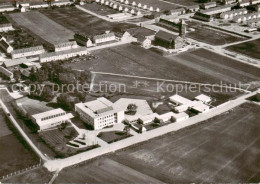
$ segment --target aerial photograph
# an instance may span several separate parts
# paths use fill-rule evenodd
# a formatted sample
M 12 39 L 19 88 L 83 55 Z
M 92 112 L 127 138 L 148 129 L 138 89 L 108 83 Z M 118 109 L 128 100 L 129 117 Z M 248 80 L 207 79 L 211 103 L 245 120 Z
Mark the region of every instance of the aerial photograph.
M 0 0 L 0 183 L 21 184 L 156 184 L 239 183 L 260 183 L 260 0 Z

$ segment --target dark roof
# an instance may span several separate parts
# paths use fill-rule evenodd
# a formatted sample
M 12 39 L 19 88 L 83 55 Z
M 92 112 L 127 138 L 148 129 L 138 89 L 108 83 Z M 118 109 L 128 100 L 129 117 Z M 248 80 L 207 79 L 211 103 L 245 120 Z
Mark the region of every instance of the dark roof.
M 0 42 L 1 45 L 7 49 L 10 45 L 4 40 L 2 39 Z
M 157 32 L 155 36 L 158 38 L 165 40 L 170 40 L 168 41 L 174 40 L 178 37 L 180 37 L 178 35 L 174 35 L 170 33 L 164 31 L 161 31 Z

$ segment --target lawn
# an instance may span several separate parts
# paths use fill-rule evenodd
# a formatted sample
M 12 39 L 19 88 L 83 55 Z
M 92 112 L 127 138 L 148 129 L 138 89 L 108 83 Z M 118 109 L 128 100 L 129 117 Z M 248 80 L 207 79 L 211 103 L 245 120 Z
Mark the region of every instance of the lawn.
M 187 20 L 188 27 L 191 28 L 195 29 L 195 31 L 187 33 L 186 35 L 187 37 L 195 40 L 213 45 L 222 45 L 231 43 L 239 41 L 246 40 L 246 38 L 233 35 L 230 34 L 223 31 L 220 31 L 213 28 L 208 27 L 207 25 L 196 22 L 190 21 L 189 23 Z
M 58 24 L 41 13 L 37 11 L 29 11 L 31 12 L 21 13 L 17 13 L 9 14 L 11 21 L 29 30 L 33 34 L 38 36 L 44 40 L 49 43 L 56 44 L 54 43 L 66 42 L 73 38 L 74 37 L 74 33 L 73 32 Z M 52 11 L 54 10 L 50 10 L 48 11 Z
M 126 134 L 125 132 L 119 131 L 112 131 L 108 132 L 100 132 L 98 135 L 99 138 L 106 142 L 110 144 L 111 143 L 116 142 L 121 140 L 132 136 L 131 134 Z
M 138 26 L 130 24 L 124 23 L 111 23 L 84 12 L 74 7 L 70 7 L 68 8 L 60 8 L 52 10 L 41 10 L 41 14 L 42 13 L 54 21 L 63 26 L 75 32 L 76 33 L 86 34 L 90 36 L 98 34 L 102 34 L 107 30 L 111 31 L 114 29 L 125 29 L 137 27 Z
M 260 111 L 259 105 L 250 103 L 246 103 L 228 112 L 191 127 L 159 137 L 144 143 L 130 147 L 126 149 L 104 157 L 98 158 L 83 165 L 66 169 L 61 172 L 55 182 L 76 183 L 86 182 L 91 183 L 130 183 L 157 183 L 161 182 L 168 183 L 199 183 L 203 182 L 212 183 L 242 183 L 259 182 L 259 171 L 260 167 L 259 162 L 259 156 L 260 124 L 258 118 Z M 140 176 L 147 178 L 146 180 L 140 181 Z M 126 168 L 128 169 L 127 174 L 123 174 Z M 136 177 L 132 177 L 134 172 Z
M 0 139 L 2 136 L 6 136 L 12 134 L 12 132 L 8 127 L 6 122 L 6 118 L 4 113 L 2 109 L 1 108 L 0 106 L 0 128 L 1 126 L 0 131 Z
M 260 39 L 258 39 L 251 41 L 242 43 L 235 45 L 233 45 L 225 48 L 228 50 L 236 52 L 240 54 L 246 55 L 253 58 L 260 59 Z

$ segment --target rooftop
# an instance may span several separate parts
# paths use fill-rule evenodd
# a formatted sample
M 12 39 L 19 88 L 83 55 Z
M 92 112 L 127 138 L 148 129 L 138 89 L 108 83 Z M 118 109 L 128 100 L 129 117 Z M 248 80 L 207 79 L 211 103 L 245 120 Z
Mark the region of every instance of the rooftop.
M 170 33 L 163 31 L 159 30 L 161 31 L 159 31 L 156 33 L 156 37 L 159 37 L 160 39 L 167 40 L 172 40 L 178 38 L 176 37 L 180 37 L 178 35 L 174 35 Z
M 28 59 L 24 58 L 21 58 L 17 59 L 13 59 L 4 61 L 4 64 L 7 68 L 10 67 L 16 66 L 21 64 L 24 63 L 28 62 Z
M 56 109 L 55 109 L 44 112 L 37 114 L 31 116 L 37 120 L 48 116 L 50 116 L 55 115 L 60 113 L 64 113 L 65 111 L 60 108 Z
M 26 48 L 22 49 L 18 49 L 13 51 L 12 54 L 17 54 L 29 52 L 41 50 L 44 50 L 43 46 L 36 46 L 34 47 Z
M 182 105 L 190 104 L 192 101 L 177 94 L 174 95 L 170 97 L 169 96 L 170 101 L 172 101 L 176 103 L 178 103 Z

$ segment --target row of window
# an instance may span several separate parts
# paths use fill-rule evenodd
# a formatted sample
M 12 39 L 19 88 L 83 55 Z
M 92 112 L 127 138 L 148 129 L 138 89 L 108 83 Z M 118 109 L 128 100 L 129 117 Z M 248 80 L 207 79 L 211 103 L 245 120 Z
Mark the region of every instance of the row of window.
M 65 113 L 62 113 L 50 116 L 45 117 L 40 120 L 42 121 L 54 118 L 65 115 L 67 113 L 63 112 Z

